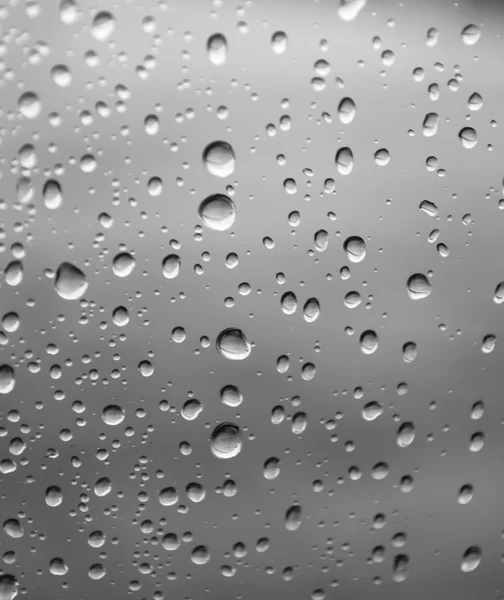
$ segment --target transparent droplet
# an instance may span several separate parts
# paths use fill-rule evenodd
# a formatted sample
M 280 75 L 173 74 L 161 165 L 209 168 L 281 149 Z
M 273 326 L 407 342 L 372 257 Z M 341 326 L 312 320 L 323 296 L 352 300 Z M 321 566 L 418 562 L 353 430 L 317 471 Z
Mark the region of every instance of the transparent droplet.
M 475 92 L 469 97 L 468 104 L 468 108 L 472 111 L 477 111 L 481 109 L 483 105 L 483 101 L 482 97 L 479 93 Z
M 18 107 L 20 112 L 24 117 L 29 119 L 33 119 L 37 118 L 40 114 L 42 110 L 42 104 L 39 97 L 36 93 L 32 92 L 24 92 L 20 97 L 18 101 Z
M 303 314 L 305 321 L 310 323 L 315 321 L 319 317 L 320 313 L 320 306 L 319 301 L 315 298 L 311 298 L 306 301 L 303 310 Z
M 365 243 L 363 239 L 357 236 L 353 236 L 346 239 L 343 245 L 344 250 L 347 257 L 349 261 L 353 263 L 358 263 L 365 259 L 366 254 L 366 250 Z
M 8 536 L 15 539 L 23 537 L 24 533 L 23 527 L 18 519 L 14 518 L 11 518 L 4 521 L 3 525 L 3 529 Z
M 166 506 L 171 506 L 178 502 L 178 496 L 177 492 L 175 488 L 170 486 L 162 489 L 159 494 L 159 501 L 161 505 Z
M 371 330 L 366 330 L 368 331 L 363 332 L 360 338 L 360 347 L 362 352 L 368 355 L 372 354 L 377 350 L 378 346 L 378 337 L 375 331 Z
M 112 490 L 112 483 L 108 477 L 103 477 L 98 479 L 94 487 L 94 493 L 99 497 L 103 497 L 109 494 Z
M 492 352 L 495 348 L 496 342 L 497 337 L 493 334 L 489 334 L 484 337 L 482 342 L 481 351 L 486 354 L 488 354 Z
M 415 436 L 415 428 L 413 422 L 404 422 L 399 428 L 397 434 L 397 445 L 402 448 L 405 448 L 409 446 L 413 443 Z
M 284 314 L 290 315 L 295 313 L 297 309 L 297 298 L 293 292 L 290 291 L 283 294 L 281 298 L 281 304 L 282 310 Z
M 409 277 L 407 284 L 407 289 L 409 297 L 414 300 L 423 299 L 429 296 L 432 291 L 432 286 L 431 284 L 425 275 L 418 273 Z
M 181 264 L 181 260 L 179 256 L 175 254 L 170 254 L 163 259 L 162 264 L 162 270 L 164 277 L 168 279 L 172 279 L 178 276 L 180 271 Z
M 75 300 L 81 298 L 88 288 L 88 283 L 85 274 L 78 268 L 70 263 L 65 262 L 60 264 L 57 269 L 54 281 L 54 286 L 56 291 L 60 297 L 66 300 Z
M 459 490 L 457 499 L 459 504 L 463 505 L 468 504 L 472 500 L 474 491 L 473 486 L 469 484 L 464 484 Z
M 130 253 L 126 252 L 121 252 L 114 257 L 112 264 L 112 269 L 114 274 L 119 277 L 123 278 L 129 276 L 133 271 L 136 265 L 136 262 L 134 258 Z
M 322 230 L 317 231 L 314 237 L 315 249 L 320 252 L 327 250 L 329 239 L 329 235 L 326 230 L 322 229 Z
M 126 326 L 129 322 L 130 318 L 129 317 L 128 309 L 123 306 L 119 306 L 114 309 L 112 315 L 113 323 L 117 326 L 121 327 Z
M 242 436 L 239 427 L 231 423 L 222 423 L 215 428 L 211 435 L 210 446 L 213 455 L 221 459 L 227 459 L 232 458 L 238 455 L 242 449 Z
M 49 566 L 49 570 L 52 575 L 63 576 L 68 573 L 68 567 L 65 562 L 63 558 L 56 557 L 50 560 Z
M 16 260 L 11 262 L 5 267 L 4 274 L 4 278 L 6 283 L 10 286 L 15 287 L 21 284 L 23 280 L 24 274 L 23 262 Z
M 198 400 L 194 398 L 186 401 L 183 406 L 181 412 L 182 417 L 187 420 L 191 421 L 197 418 L 202 411 L 203 407 L 202 403 Z
M 356 291 L 351 291 L 346 294 L 344 299 L 344 303 L 346 307 L 351 309 L 355 308 L 361 304 L 362 300 L 360 294 Z
M 220 390 L 220 397 L 222 402 L 228 406 L 232 407 L 236 407 L 240 405 L 243 401 L 243 397 L 239 390 L 236 386 L 232 385 L 227 385 Z
M 358 15 L 361 10 L 366 6 L 367 0 L 339 0 L 338 14 L 341 20 L 348 22 L 354 20 Z
M 43 189 L 43 200 L 46 207 L 51 210 L 55 210 L 59 208 L 62 204 L 63 200 L 62 192 L 60 184 L 55 180 L 49 180 L 45 182 Z
M 354 102 L 352 98 L 348 97 L 344 97 L 340 102 L 337 109 L 338 113 L 338 117 L 340 121 L 344 124 L 349 124 L 354 120 L 356 113 L 356 107 Z
M 461 34 L 463 42 L 467 45 L 473 45 L 477 43 L 481 35 L 481 31 L 479 27 L 473 24 L 469 24 L 463 28 Z
M 0 366 L 0 394 L 8 394 L 14 389 L 16 381 L 15 376 L 15 371 L 10 365 L 4 364 Z
M 19 585 L 17 580 L 15 576 L 10 574 L 2 574 L 0 577 L 0 600 L 14 600 L 18 593 L 19 589 Z
M 203 200 L 199 207 L 199 216 L 206 226 L 216 231 L 224 231 L 230 228 L 233 224 L 236 217 L 236 208 L 233 202 L 229 197 L 222 194 L 214 194 Z
M 274 54 L 282 54 L 286 51 L 288 43 L 288 39 L 286 33 L 282 31 L 276 31 L 271 38 L 271 43 Z
M 375 163 L 379 166 L 386 166 L 390 161 L 390 153 L 386 148 L 382 148 L 382 149 L 377 150 L 374 155 L 374 159 Z
M 411 363 L 416 359 L 417 355 L 417 347 L 416 343 L 412 342 L 408 342 L 403 345 L 402 351 L 403 355 L 403 359 L 405 363 Z
M 364 406 L 362 410 L 362 415 L 365 421 L 373 421 L 377 418 L 383 414 L 383 406 L 379 403 L 375 401 L 371 401 Z
M 216 343 L 216 347 L 219 353 L 224 357 L 230 360 L 244 360 L 251 354 L 251 346 L 244 334 L 239 328 L 228 328 L 221 332 L 218 337 Z
M 427 114 L 424 119 L 422 126 L 422 131 L 423 135 L 427 137 L 432 137 L 438 132 L 439 116 L 437 113 L 432 112 Z
M 478 141 L 476 132 L 473 128 L 469 127 L 464 127 L 466 128 L 461 129 L 458 135 L 461 142 L 464 148 L 468 149 L 472 149 L 477 145 Z
M 223 178 L 227 177 L 233 173 L 235 169 L 235 155 L 232 146 L 226 142 L 222 141 L 216 141 L 206 146 L 203 152 L 203 163 L 208 172 L 215 176 Z
M 72 82 L 72 75 L 67 65 L 60 64 L 54 66 L 51 70 L 51 76 L 54 83 L 60 87 L 64 88 L 69 86 Z
M 297 505 L 293 505 L 286 511 L 285 518 L 285 528 L 289 531 L 295 531 L 299 529 L 302 523 L 302 511 L 301 507 Z
M 102 412 L 102 421 L 106 424 L 112 426 L 116 426 L 123 422 L 125 417 L 125 411 L 120 405 L 110 404 L 105 407 Z
M 106 11 L 99 11 L 95 16 L 92 22 L 91 29 L 91 33 L 94 38 L 99 41 L 104 41 L 108 40 L 113 33 L 115 29 L 116 24 L 114 16 L 110 12 Z
M 62 504 L 63 498 L 63 494 L 61 488 L 57 486 L 50 486 L 46 489 L 45 496 L 45 501 L 48 506 L 53 508 L 58 506 Z
M 306 413 L 302 412 L 298 412 L 293 415 L 292 420 L 291 428 L 293 433 L 297 435 L 301 435 L 306 429 L 308 424 L 308 419 Z
M 481 561 L 482 557 L 482 552 L 480 546 L 471 546 L 464 552 L 460 568 L 462 572 L 467 573 L 474 571 L 479 565 Z
M 349 147 L 344 147 L 339 149 L 336 155 L 335 159 L 336 165 L 338 172 L 342 175 L 349 175 L 353 169 L 354 159 L 352 151 Z
M 273 457 L 266 460 L 263 467 L 263 474 L 266 479 L 271 480 L 275 479 L 280 473 L 280 462 L 277 458 Z
M 192 550 L 190 558 L 192 562 L 196 565 L 203 565 L 209 562 L 210 558 L 210 553 L 208 547 L 204 545 L 198 545 Z
M 209 60 L 211 63 L 217 66 L 223 65 L 227 59 L 227 41 L 225 37 L 221 33 L 216 33 L 209 37 L 207 43 L 207 52 Z

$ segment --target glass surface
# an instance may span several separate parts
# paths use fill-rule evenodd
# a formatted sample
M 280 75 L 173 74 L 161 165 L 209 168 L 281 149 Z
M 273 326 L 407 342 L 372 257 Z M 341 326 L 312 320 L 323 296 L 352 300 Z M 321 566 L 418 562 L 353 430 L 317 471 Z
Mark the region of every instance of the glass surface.
M 503 211 L 504 3 L 496 1 L 284 0 L 187 0 L 159 1 L 11 0 L 0 7 L 1 304 L 0 359 L 0 600 L 123 598 L 173 600 L 286 598 L 299 599 L 504 599 L 504 509 L 502 376 L 504 324 Z

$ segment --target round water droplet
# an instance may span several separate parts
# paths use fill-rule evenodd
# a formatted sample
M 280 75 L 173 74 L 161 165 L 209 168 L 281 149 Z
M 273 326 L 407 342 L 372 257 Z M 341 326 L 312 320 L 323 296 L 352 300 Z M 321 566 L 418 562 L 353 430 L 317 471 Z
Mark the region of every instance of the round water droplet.
M 215 428 L 211 436 L 210 445 L 211 450 L 214 456 L 221 459 L 227 459 L 232 458 L 238 455 L 242 449 L 242 437 L 240 429 L 235 425 L 231 423 L 222 423 Z
M 50 560 L 49 566 L 49 570 L 52 575 L 62 576 L 68 573 L 68 567 L 64 561 L 64 558 L 56 557 Z
M 58 209 L 62 205 L 63 199 L 61 187 L 59 183 L 55 180 L 49 180 L 45 182 L 43 189 L 43 200 L 45 205 L 48 209 L 53 210 Z
M 222 194 L 214 194 L 203 200 L 199 207 L 199 216 L 203 222 L 207 227 L 216 231 L 224 231 L 230 228 L 234 223 L 236 216 L 236 208 L 233 202 L 229 197 Z
M 251 354 L 251 346 L 244 334 L 239 328 L 228 328 L 220 333 L 216 342 L 216 347 L 219 353 L 224 357 L 230 360 L 244 360 Z
M 464 148 L 468 149 L 472 149 L 477 145 L 478 141 L 476 132 L 473 128 L 469 127 L 464 127 L 466 128 L 461 129 L 458 135 L 461 142 Z
M 178 502 L 178 495 L 176 489 L 173 487 L 166 487 L 161 490 L 159 494 L 159 501 L 161 505 L 166 506 L 171 506 Z
M 88 283 L 85 274 L 79 269 L 70 263 L 65 262 L 60 264 L 57 270 L 54 282 L 54 286 L 56 291 L 60 297 L 66 300 L 75 300 L 81 298 L 88 288 Z
M 114 274 L 119 277 L 123 278 L 129 276 L 133 271 L 136 265 L 135 259 L 130 253 L 126 252 L 121 252 L 114 257 L 112 265 L 112 269 Z
M 351 309 L 355 308 L 361 304 L 362 300 L 360 294 L 356 291 L 352 291 L 347 293 L 344 299 L 344 303 L 346 307 Z
M 306 363 L 302 366 L 301 371 L 301 378 L 306 381 L 311 381 L 315 376 L 316 372 L 316 368 L 314 364 L 312 363 Z
M 163 259 L 162 264 L 162 270 L 164 277 L 168 279 L 172 279 L 178 276 L 180 271 L 181 264 L 181 260 L 179 256 L 174 254 L 170 254 Z
M 64 88 L 69 86 L 72 82 L 72 76 L 70 71 L 67 65 L 60 64 L 54 66 L 51 70 L 51 76 L 54 83 L 60 87 Z
M 99 11 L 95 16 L 92 23 L 91 28 L 91 33 L 94 38 L 99 41 L 105 41 L 111 36 L 115 29 L 116 24 L 114 17 L 110 12 L 106 11 Z
M 378 337 L 375 331 L 371 330 L 366 330 L 368 331 L 363 332 L 360 338 L 360 347 L 362 352 L 368 355 L 372 354 L 377 350 L 378 346 Z
M 266 479 L 271 480 L 275 479 L 280 473 L 280 462 L 277 458 L 273 457 L 265 461 L 263 468 L 263 474 Z
M 205 147 L 203 154 L 203 163 L 208 172 L 215 176 L 223 178 L 227 177 L 233 173 L 235 169 L 235 155 L 232 146 L 226 142 L 222 141 L 215 141 Z
M 216 66 L 220 66 L 224 64 L 227 59 L 227 41 L 225 37 L 221 33 L 216 33 L 208 38 L 207 45 L 207 54 L 210 62 Z
M 363 239 L 357 236 L 353 236 L 346 239 L 343 245 L 344 250 L 347 257 L 350 262 L 357 263 L 361 262 L 365 258 L 366 254 L 366 250 L 365 243 Z
M 109 494 L 112 490 L 112 483 L 108 477 L 103 477 L 98 479 L 94 487 L 94 493 L 99 497 L 103 497 Z
M 423 299 L 429 296 L 432 291 L 432 286 L 431 284 L 425 275 L 418 273 L 409 277 L 407 284 L 407 288 L 408 294 L 411 299 L 416 300 Z
M 50 486 L 46 489 L 45 496 L 45 501 L 48 506 L 53 508 L 62 504 L 63 498 L 62 490 L 57 486 Z
M 377 150 L 374 155 L 374 159 L 375 163 L 379 166 L 386 166 L 390 161 L 390 155 L 389 151 L 385 148 L 384 148 Z
M 112 315 L 113 323 L 118 326 L 122 327 L 127 325 L 129 322 L 129 316 L 128 309 L 123 306 L 119 306 L 114 309 Z
M 479 93 L 475 92 L 469 97 L 468 104 L 468 108 L 472 111 L 477 111 L 481 109 L 483 105 L 483 101 L 482 97 Z
M 354 163 L 354 159 L 352 151 L 349 147 L 340 148 L 336 154 L 335 161 L 338 172 L 342 175 L 348 175 L 352 172 Z
M 288 40 L 286 33 L 282 31 L 276 31 L 271 38 L 271 43 L 273 52 L 278 55 L 283 54 L 287 50 Z
M 338 117 L 340 121 L 344 124 L 349 124 L 354 120 L 356 113 L 356 107 L 353 99 L 349 97 L 344 97 L 340 102 L 337 109 L 338 113 Z
M 470 546 L 465 552 L 462 558 L 461 566 L 460 567 L 462 572 L 467 573 L 474 571 L 479 565 L 481 561 L 482 557 L 482 552 L 480 547 L 476 546 Z

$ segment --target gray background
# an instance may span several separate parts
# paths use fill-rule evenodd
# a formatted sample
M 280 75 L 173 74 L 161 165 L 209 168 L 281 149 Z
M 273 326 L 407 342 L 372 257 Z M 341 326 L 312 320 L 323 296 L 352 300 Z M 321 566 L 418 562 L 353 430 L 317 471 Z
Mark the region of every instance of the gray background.
M 2 362 L 16 367 L 16 388 L 0 398 L 0 416 L 7 435 L 0 439 L 1 459 L 14 459 L 18 469 L 0 477 L 1 519 L 20 518 L 26 534 L 17 540 L 1 532 L 1 552 L 15 551 L 15 563 L 2 565 L 30 598 L 152 597 L 157 589 L 167 598 L 309 598 L 316 589 L 340 598 L 501 598 L 504 581 L 502 422 L 503 307 L 492 302 L 495 286 L 504 279 L 500 201 L 503 175 L 501 119 L 504 103 L 504 5 L 495 1 L 433 2 L 369 0 L 355 21 L 340 21 L 336 1 L 256 1 L 243 4 L 188 1 L 95 3 L 79 0 L 81 16 L 73 26 L 60 22 L 58 2 L 41 0 L 39 17 L 30 18 L 22 1 L 2 10 L 1 132 L 2 267 L 12 261 L 11 244 L 21 242 L 25 249 L 23 282 L 17 288 L 1 283 L 2 313 L 19 312 L 21 326 L 0 349 Z M 208 194 L 224 193 L 228 184 L 235 188 L 236 222 L 226 233 L 203 229 L 203 239 L 195 239 L 198 205 Z M 90 283 L 83 302 L 60 299 L 45 269 L 54 271 L 64 259 L 84 270 Z M 210 432 L 222 420 L 239 424 L 244 436 L 242 453 L 225 462 L 210 454 Z M 233 144 L 237 169 L 227 180 L 211 176 L 202 165 L 202 148 L 218 138 Z M 215 349 L 216 336 L 227 327 L 240 327 L 254 347 L 246 361 L 226 361 Z M 94 8 L 112 11 L 117 23 L 109 44 L 89 35 Z M 217 31 L 228 37 L 228 58 L 224 66 L 211 65 L 206 54 L 206 39 Z M 412 302 L 405 288 L 409 275 L 433 271 L 431 296 Z M 16 104 L 23 90 L 39 93 L 44 109 L 36 120 L 23 119 Z M 136 257 L 136 270 L 123 280 L 112 274 L 112 260 L 123 244 Z M 44 206 L 41 187 L 53 176 L 63 186 L 64 204 L 54 212 Z M 342 242 L 355 234 L 366 240 L 367 256 L 361 264 L 347 263 Z M 350 176 L 338 175 L 333 158 L 341 146 L 351 146 L 356 163 Z M 35 145 L 39 164 L 27 174 L 18 164 L 18 149 L 27 142 Z M 162 277 L 161 260 L 173 251 L 182 257 L 181 275 L 171 281 Z M 221 404 L 218 391 L 226 384 L 238 385 L 245 400 L 237 409 Z M 192 539 L 171 554 L 152 538 L 192 531 Z M 114 429 L 102 423 L 101 412 L 111 402 L 124 407 L 126 420 Z M 461 573 L 462 554 L 473 544 L 482 547 L 482 563 L 471 573 Z M 345 95 L 356 101 L 357 116 L 349 126 L 339 123 L 336 107 Z M 402 421 L 414 421 L 417 435 L 409 448 L 398 448 L 395 432 Z M 56 63 L 70 66 L 74 82 L 65 90 L 54 84 L 49 71 Z M 31 178 L 35 193 L 30 207 L 16 201 L 16 184 L 23 175 Z M 369 328 L 379 333 L 379 349 L 368 357 L 359 350 L 359 335 Z M 316 92 L 310 84 L 318 58 L 331 64 L 324 91 Z M 203 403 L 203 411 L 195 421 L 185 421 L 179 411 L 191 394 Z M 313 324 L 304 322 L 301 308 L 310 296 L 320 300 L 322 315 Z M 299 502 L 304 520 L 296 532 L 284 528 L 285 510 Z M 409 555 L 409 577 L 402 583 L 393 582 L 394 555 Z M 281 475 L 272 482 L 262 477 L 263 462 L 273 455 L 281 460 Z M 478 130 L 478 146 L 466 151 L 456 136 L 465 125 Z M 65 499 L 57 509 L 46 506 L 43 493 L 49 485 L 61 486 Z M 196 480 L 206 488 L 206 499 L 197 505 L 186 498 L 185 485 Z M 288 33 L 288 50 L 280 56 L 272 53 L 270 38 L 277 29 Z M 424 138 L 421 125 L 427 112 L 440 114 L 438 135 Z M 212 559 L 204 566 L 193 565 L 189 553 L 199 543 L 208 545 Z M 362 407 L 373 399 L 384 405 L 383 415 L 371 423 L 362 419 Z M 481 39 L 472 47 L 462 43 L 461 29 L 472 22 L 481 28 Z M 283 315 L 279 298 L 289 290 L 299 298 L 296 315 Z M 147 136 L 142 122 L 160 104 L 160 133 Z M 174 485 L 180 501 L 170 508 L 159 505 L 158 490 Z M 129 307 L 130 323 L 122 329 L 112 324 L 112 310 L 120 304 Z M 302 436 L 291 432 L 290 416 L 304 410 L 309 422 Z M 28 53 L 41 40 L 51 49 L 38 65 L 29 64 Z M 63 556 L 70 570 L 63 578 L 48 573 L 51 558 Z M 400 348 L 411 339 L 418 344 L 418 359 L 405 365 Z M 92 492 L 97 478 L 111 478 L 113 491 L 102 499 Z M 236 482 L 238 493 L 230 499 L 214 492 L 229 476 Z M 90 548 L 86 539 L 93 530 L 104 530 L 108 539 L 101 549 Z M 434 228 L 451 253 L 443 259 L 427 238 Z M 135 71 L 150 53 L 158 63 L 145 81 Z M 467 483 L 474 485 L 474 497 L 468 505 L 457 504 L 458 488 Z M 89 152 L 99 161 L 93 174 L 81 172 L 78 160 Z M 325 252 L 314 251 L 314 233 L 326 228 L 330 241 Z M 358 289 L 364 302 L 353 311 L 343 306 L 344 295 Z M 389 476 L 376 482 L 370 471 L 379 460 L 389 463 Z M 164 181 L 161 196 L 149 196 L 146 182 L 155 175 Z M 19 435 L 28 444 L 22 456 L 11 456 L 8 444 Z M 469 440 L 477 430 L 485 433 L 484 449 L 470 453 Z M 87 577 L 92 563 L 103 563 L 108 573 L 98 582 Z M 390 150 L 391 163 L 379 168 L 372 158 L 378 148 Z M 116 109 L 118 84 L 130 90 L 124 113 Z M 312 382 L 301 379 L 301 365 L 312 361 L 318 370 Z M 249 554 L 241 561 L 229 555 L 235 542 L 245 542 Z M 486 405 L 481 421 L 471 420 L 471 405 L 480 398 Z M 269 417 L 275 404 L 283 405 L 287 418 L 276 426 Z M 94 69 L 85 65 L 84 52 L 96 49 L 102 62 Z M 473 92 L 482 94 L 484 106 L 471 113 L 466 103 Z M 418 209 L 425 198 L 438 205 L 438 216 L 430 217 Z M 382 564 L 367 564 L 373 547 L 386 547 Z M 188 336 L 182 345 L 171 342 L 171 330 L 182 325 Z M 290 356 L 290 371 L 278 374 L 275 360 L 284 353 Z M 484 335 L 498 336 L 493 353 L 480 352 Z M 414 476 L 414 490 L 403 494 L 398 483 L 405 474 Z M 155 374 L 144 379 L 136 365 L 149 358 Z M 437 27 L 440 41 L 433 48 L 426 45 L 427 29 Z M 425 168 L 427 156 L 436 156 L 444 177 Z M 114 218 L 114 227 L 105 230 L 97 220 L 103 210 Z M 388 48 L 396 54 L 393 66 L 384 66 L 379 55 Z M 293 234 L 287 214 L 299 210 L 302 221 Z M 232 251 L 239 255 L 239 267 L 227 269 L 224 258 Z M 394 548 L 390 539 L 399 532 L 407 534 L 404 548 Z M 145 16 L 155 17 L 155 35 L 141 29 Z M 106 101 L 112 114 L 102 119 L 94 105 Z M 427 87 L 439 83 L 440 100 L 430 101 Z M 267 553 L 254 550 L 260 537 L 271 539 Z M 297 194 L 285 193 L 284 179 L 295 178 Z M 282 131 L 278 122 L 284 114 L 292 118 L 290 131 Z M 384 513 L 386 526 L 373 531 L 373 517 Z M 233 578 L 222 577 L 221 564 L 237 567 Z M 53 381 L 49 372 L 53 364 L 62 366 L 62 378 Z M 458 71 L 462 76 L 458 92 L 447 85 Z M 283 568 L 295 567 L 293 581 L 282 581 Z M 111 452 L 105 464 L 94 455 L 99 447 Z M 335 179 L 335 193 L 323 193 L 326 178 Z M 155 531 L 142 534 L 140 522 L 151 519 Z M 81 493 L 89 496 L 87 513 L 78 510 Z M 83 109 L 94 115 L 91 126 L 80 123 Z M 50 126 L 51 112 L 61 113 L 61 127 Z M 216 118 L 220 104 L 230 109 L 226 121 Z M 184 457 L 177 447 L 189 441 L 193 454 Z M 363 471 L 358 482 L 348 476 L 352 465 Z M 80 416 L 70 408 L 77 399 L 86 405 Z M 237 291 L 243 281 L 253 288 L 247 297 Z M 411 72 L 421 66 L 426 72 L 418 83 Z M 340 268 L 350 266 L 351 279 L 341 280 Z M 150 576 L 138 572 L 142 562 L 152 566 Z M 40 363 L 40 373 L 29 373 L 28 362 Z M 315 479 L 324 481 L 323 492 L 312 491 Z M 266 235 L 276 242 L 271 251 L 262 244 Z M 67 428 L 74 436 L 65 443 L 59 434 Z M 127 592 L 133 580 L 141 581 L 141 590 Z M 274 138 L 266 133 L 269 122 L 278 128 Z M 381 37 L 381 50 L 373 49 L 372 37 Z M 54 357 L 45 350 L 50 343 L 60 350 Z M 396 393 L 401 382 L 407 383 L 407 395 Z M 82 467 L 72 467 L 71 456 L 79 456 Z M 158 408 L 164 398 L 171 410 Z

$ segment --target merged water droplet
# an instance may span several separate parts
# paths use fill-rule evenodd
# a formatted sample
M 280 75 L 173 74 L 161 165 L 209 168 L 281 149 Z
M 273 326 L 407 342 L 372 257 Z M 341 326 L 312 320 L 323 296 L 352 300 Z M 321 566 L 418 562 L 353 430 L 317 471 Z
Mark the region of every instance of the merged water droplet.
M 405 448 L 409 446 L 413 443 L 415 436 L 415 428 L 413 422 L 406 422 L 401 424 L 398 430 L 397 435 L 397 445 L 402 448 Z
M 299 529 L 302 523 L 302 511 L 301 507 L 297 505 L 293 505 L 286 511 L 285 518 L 285 528 L 289 531 L 295 531 Z
M 408 294 L 411 299 L 416 300 L 423 299 L 429 296 L 432 291 L 432 286 L 426 276 L 420 273 L 411 275 L 407 282 L 407 288 Z
M 231 423 L 222 423 L 215 428 L 211 435 L 210 446 L 212 454 L 220 459 L 228 459 L 236 456 L 242 451 L 242 435 L 239 427 Z
M 207 227 L 216 231 L 224 231 L 230 228 L 234 223 L 236 216 L 236 208 L 233 202 L 228 196 L 221 194 L 214 194 L 202 201 L 199 207 L 199 217 Z
M 239 328 L 228 328 L 221 332 L 218 337 L 216 343 L 216 347 L 219 353 L 224 357 L 230 360 L 244 360 L 251 354 L 251 345 L 247 340 L 244 333 Z
M 59 296 L 66 300 L 75 300 L 81 298 L 88 288 L 88 282 L 85 274 L 78 268 L 70 263 L 65 262 L 60 264 L 57 269 L 54 284 L 55 289 Z
M 18 593 L 19 589 L 19 585 L 17 580 L 15 576 L 10 574 L 2 574 L 0 577 L 0 600 L 14 600 Z
M 59 208 L 62 204 L 63 200 L 62 191 L 60 184 L 55 180 L 52 179 L 45 182 L 43 189 L 43 200 L 46 207 L 51 210 L 55 210 Z
M 492 352 L 495 348 L 497 338 L 496 336 L 492 334 L 487 334 L 483 339 L 481 347 L 481 351 L 486 354 L 488 354 Z

